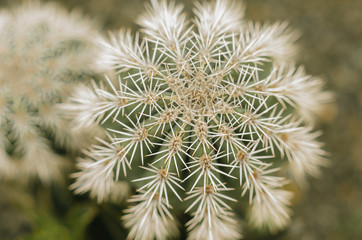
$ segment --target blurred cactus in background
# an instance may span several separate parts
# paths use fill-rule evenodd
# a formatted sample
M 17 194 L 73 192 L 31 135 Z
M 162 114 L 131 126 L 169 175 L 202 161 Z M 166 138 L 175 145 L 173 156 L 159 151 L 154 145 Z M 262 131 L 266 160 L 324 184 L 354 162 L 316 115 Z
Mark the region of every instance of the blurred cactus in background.
M 160 0 L 153 0 L 139 20 L 142 30 L 133 36 L 129 30 L 121 30 L 108 40 L 100 40 L 100 45 L 103 50 L 98 62 L 103 67 L 113 70 L 116 77 L 106 77 L 108 86 L 93 84 L 93 89 L 82 87 L 77 90 L 69 102 L 63 105 L 62 109 L 68 112 L 79 126 L 88 127 L 96 122 L 108 130 L 108 139 L 99 138 L 99 144 L 88 149 L 78 163 L 79 171 L 73 175 L 76 180 L 72 187 L 76 193 L 88 192 L 101 203 L 112 198 L 119 182 L 126 180 L 139 192 L 130 199 L 132 206 L 125 211 L 124 224 L 129 230 L 129 239 L 165 239 L 174 237 L 178 224 L 174 213 L 183 210 L 192 218 L 186 225 L 190 239 L 237 239 L 241 237 L 240 224 L 234 210 L 243 197 L 249 200 L 250 206 L 248 214 L 250 223 L 259 228 L 265 227 L 272 231 L 280 230 L 289 223 L 292 194 L 284 188 L 289 178 L 301 186 L 305 185 L 307 175 L 318 176 L 320 166 L 326 165 L 325 153 L 318 139 L 320 132 L 313 131 L 315 115 L 331 97 L 330 93 L 323 91 L 323 80 L 307 75 L 302 67 L 292 64 L 297 50 L 294 44 L 298 34 L 289 30 L 286 23 L 262 24 L 249 22 L 243 19 L 244 8 L 240 1 L 218 0 L 196 4 L 192 21 L 188 21 L 181 5 Z
M 61 112 L 55 105 L 66 99 L 75 87 L 84 80 L 95 74 L 94 67 L 92 63 L 94 54 L 92 47 L 92 38 L 98 35 L 94 23 L 75 11 L 69 14 L 66 10 L 55 4 L 41 4 L 36 1 L 7 11 L 2 11 L 0 15 L 0 153 L 0 178 L 19 179 L 25 181 L 29 179 L 39 179 L 44 183 L 49 183 L 54 180 L 64 178 L 61 173 L 68 163 L 66 157 L 86 146 L 87 136 L 91 131 L 77 130 L 70 128 L 68 121 L 63 118 Z

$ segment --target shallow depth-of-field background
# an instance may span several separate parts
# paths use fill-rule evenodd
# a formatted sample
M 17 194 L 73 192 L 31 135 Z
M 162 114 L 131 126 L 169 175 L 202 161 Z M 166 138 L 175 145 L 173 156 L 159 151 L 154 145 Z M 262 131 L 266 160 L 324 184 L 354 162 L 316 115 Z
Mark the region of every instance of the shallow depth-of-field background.
M 335 101 L 323 115 L 319 126 L 324 133 L 321 139 L 326 145 L 325 149 L 330 152 L 330 167 L 323 169 L 320 179 L 310 179 L 310 188 L 304 193 L 298 191 L 294 202 L 294 209 L 293 224 L 285 231 L 269 238 L 287 240 L 315 240 L 320 239 L 337 240 L 344 239 L 355 240 L 362 239 L 362 85 L 362 0 L 246 0 L 247 7 L 245 16 L 250 20 L 274 22 L 280 20 L 286 20 L 290 23 L 290 27 L 300 31 L 302 35 L 298 43 L 301 49 L 298 62 L 306 67 L 307 72 L 313 75 L 321 76 L 327 81 L 326 87 L 335 93 Z M 133 22 L 143 10 L 144 0 L 57 0 L 70 9 L 77 7 L 88 16 L 95 19 L 101 23 L 105 32 L 109 29 L 117 29 L 124 26 L 138 28 Z M 0 239 L 11 239 L 19 235 L 17 231 L 28 232 L 31 228 L 23 215 L 16 211 L 9 210 L 6 198 L 0 196 Z M 0 0 L 1 7 L 6 7 L 17 1 L 14 0 Z M 193 0 L 184 0 L 187 11 L 191 14 Z M 246 239 L 262 239 L 254 234 L 246 233 Z M 5 190 L 0 184 L 0 192 Z

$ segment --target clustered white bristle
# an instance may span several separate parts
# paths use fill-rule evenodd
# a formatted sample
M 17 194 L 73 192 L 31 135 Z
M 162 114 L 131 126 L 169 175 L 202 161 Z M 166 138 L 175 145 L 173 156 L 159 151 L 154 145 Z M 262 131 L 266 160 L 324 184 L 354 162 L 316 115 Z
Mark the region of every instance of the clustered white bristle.
M 145 171 L 133 181 L 139 188 L 139 194 L 133 198 L 136 205 L 127 210 L 124 219 L 126 227 L 130 229 L 129 239 L 163 239 L 169 236 L 168 226 L 174 222 L 171 211 L 171 195 L 181 200 L 183 195 L 188 195 L 185 200 L 194 199 L 186 210 L 193 218 L 186 224 L 190 239 L 239 239 L 241 235 L 239 224 L 228 202 L 237 201 L 227 195 L 233 191 L 240 191 L 242 196 L 248 194 L 251 206 L 250 221 L 257 227 L 267 226 L 272 232 L 285 227 L 290 219 L 289 207 L 292 194 L 283 188 L 289 182 L 277 171 L 284 166 L 281 160 L 288 159 L 294 180 L 303 185 L 306 175 L 317 175 L 320 166 L 325 164 L 325 153 L 317 139 L 319 133 L 313 132 L 313 115 L 321 109 L 330 96 L 322 90 L 322 81 L 306 75 L 302 67 L 296 67 L 293 63 L 295 33 L 289 30 L 286 23 L 265 24 L 249 23 L 243 20 L 243 6 L 236 1 L 222 0 L 198 3 L 194 9 L 195 17 L 191 22 L 187 21 L 181 5 L 160 0 L 152 0 L 145 14 L 138 20 L 143 29 L 133 38 L 130 31 L 122 30 L 117 34 L 112 34 L 110 40 L 99 40 L 103 50 L 97 63 L 116 72 L 118 82 L 107 78 L 108 86 L 93 86 L 93 90 L 80 89 L 67 105 L 77 119 L 78 123 L 87 125 L 94 120 L 102 124 L 113 136 L 88 150 L 87 155 L 91 155 L 94 162 L 85 167 L 82 161 L 73 186 L 77 193 L 89 192 L 100 201 L 107 198 L 105 193 L 111 188 L 99 189 L 107 182 L 117 181 L 121 174 L 126 175 L 132 167 L 140 166 Z M 100 168 L 92 177 L 93 168 Z M 98 176 L 107 173 L 107 178 Z
M 42 183 L 48 184 L 54 181 L 61 181 L 65 178 L 63 172 L 69 163 L 69 155 L 60 154 L 61 151 L 73 154 L 88 145 L 82 138 L 92 135 L 75 129 L 71 129 L 71 125 L 62 115 L 62 111 L 57 109 L 56 105 L 66 99 L 84 77 L 95 73 L 92 58 L 95 54 L 91 46 L 91 37 L 97 35 L 94 23 L 86 19 L 77 11 L 70 13 L 56 4 L 42 4 L 36 1 L 30 1 L 29 3 L 7 10 L 2 10 L 0 14 L 0 162 L 0 179 L 15 180 L 26 182 L 30 179 L 40 179 Z

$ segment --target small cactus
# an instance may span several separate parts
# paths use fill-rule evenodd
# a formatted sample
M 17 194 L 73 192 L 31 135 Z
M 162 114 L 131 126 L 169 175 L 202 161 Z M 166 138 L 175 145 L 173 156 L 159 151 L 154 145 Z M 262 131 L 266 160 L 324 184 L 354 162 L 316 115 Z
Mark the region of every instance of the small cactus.
M 63 151 L 73 152 L 82 146 L 84 132 L 71 130 L 69 123 L 61 116 L 61 112 L 56 108 L 56 104 L 62 102 L 83 79 L 94 74 L 92 63 L 91 39 L 96 33 L 95 24 L 84 18 L 77 12 L 68 13 L 58 5 L 48 4 L 42 4 L 34 2 L 8 11 L 2 11 L 0 15 L 0 151 L 0 178 L 8 178 L 28 180 L 38 178 L 44 183 L 49 183 L 55 179 L 61 178 L 61 170 L 68 164 Z
M 190 239 L 240 239 L 241 233 L 233 209 L 243 196 L 247 196 L 250 204 L 250 222 L 257 227 L 266 227 L 273 231 L 281 229 L 290 221 L 290 202 L 293 194 L 283 187 L 289 182 L 279 169 L 289 165 L 291 178 L 301 185 L 305 184 L 305 176 L 319 174 L 319 167 L 326 164 L 325 153 L 317 139 L 320 133 L 313 131 L 315 113 L 323 109 L 323 103 L 329 100 L 330 94 L 322 90 L 323 83 L 322 79 L 306 75 L 304 69 L 293 64 L 296 34 L 288 29 L 286 23 L 276 23 L 272 25 L 248 22 L 243 19 L 243 6 L 239 1 L 218 0 L 196 4 L 192 22 L 188 21 L 181 5 L 160 0 L 153 0 L 139 20 L 142 30 L 133 37 L 129 30 L 121 30 L 106 40 L 99 41 L 103 51 L 99 59 L 99 64 L 115 71 L 116 78 L 106 77 L 109 86 L 98 86 L 94 84 L 93 89 L 80 88 L 64 107 L 74 113 L 75 121 L 83 127 L 96 122 L 108 130 L 108 140 L 100 139 L 99 145 L 93 145 L 79 162 L 79 172 L 74 174 L 76 181 L 72 186 L 76 193 L 88 192 L 100 202 L 108 200 L 113 192 L 113 185 L 121 179 L 127 180 L 138 189 L 138 194 L 131 198 L 132 205 L 123 218 L 125 225 L 130 230 L 129 239 L 161 239 L 172 238 L 177 224 L 172 212 L 182 209 L 192 217 L 186 225 Z

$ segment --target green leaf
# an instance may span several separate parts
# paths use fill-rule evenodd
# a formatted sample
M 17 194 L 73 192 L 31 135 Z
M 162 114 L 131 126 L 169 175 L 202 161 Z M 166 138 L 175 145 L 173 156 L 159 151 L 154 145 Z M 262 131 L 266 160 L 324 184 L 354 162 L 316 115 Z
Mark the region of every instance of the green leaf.
M 94 206 L 86 205 L 77 205 L 73 207 L 67 212 L 65 219 L 65 222 L 68 226 L 71 237 L 72 240 L 75 240 L 84 239 L 84 237 L 85 231 L 87 227 L 98 213 L 98 209 Z

